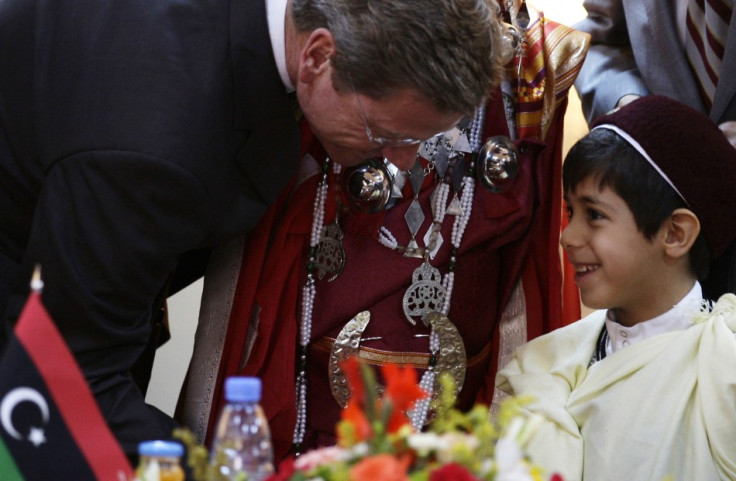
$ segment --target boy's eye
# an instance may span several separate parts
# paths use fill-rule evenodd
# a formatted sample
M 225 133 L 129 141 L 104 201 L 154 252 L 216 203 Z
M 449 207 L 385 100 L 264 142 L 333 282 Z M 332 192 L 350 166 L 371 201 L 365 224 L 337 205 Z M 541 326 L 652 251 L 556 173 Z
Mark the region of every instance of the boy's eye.
M 603 219 L 604 217 L 601 213 L 593 209 L 589 209 L 588 211 L 589 219 L 593 221 Z

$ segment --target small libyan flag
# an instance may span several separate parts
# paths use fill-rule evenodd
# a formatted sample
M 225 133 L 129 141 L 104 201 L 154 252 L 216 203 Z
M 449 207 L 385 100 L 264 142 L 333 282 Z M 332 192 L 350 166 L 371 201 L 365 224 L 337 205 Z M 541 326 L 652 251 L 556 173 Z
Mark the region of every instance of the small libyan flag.
M 121 481 L 133 479 L 133 473 L 127 459 L 109 429 L 87 384 L 72 354 L 41 302 L 40 295 L 42 285 L 37 272 L 32 283 L 33 289 L 0 361 L 0 477 L 3 481 L 46 480 L 56 479 L 81 481 L 90 480 Z

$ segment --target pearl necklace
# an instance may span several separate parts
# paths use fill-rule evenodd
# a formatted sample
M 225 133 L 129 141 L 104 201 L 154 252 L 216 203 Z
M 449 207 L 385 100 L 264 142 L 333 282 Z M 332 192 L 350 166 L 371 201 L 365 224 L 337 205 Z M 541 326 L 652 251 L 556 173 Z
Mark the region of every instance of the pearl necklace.
M 328 176 L 330 160 L 328 156 L 322 167 L 322 177 L 318 185 L 313 207 L 313 220 L 310 238 L 310 244 L 309 259 L 307 263 L 307 279 L 302 290 L 301 317 L 299 337 L 299 368 L 296 379 L 296 397 L 297 401 L 296 420 L 293 438 L 293 447 L 297 456 L 301 454 L 306 427 L 307 395 L 307 380 L 306 373 L 308 346 L 311 338 L 314 304 L 316 293 L 316 287 L 314 273 L 317 256 L 317 251 L 324 224 L 325 210 L 328 188 Z

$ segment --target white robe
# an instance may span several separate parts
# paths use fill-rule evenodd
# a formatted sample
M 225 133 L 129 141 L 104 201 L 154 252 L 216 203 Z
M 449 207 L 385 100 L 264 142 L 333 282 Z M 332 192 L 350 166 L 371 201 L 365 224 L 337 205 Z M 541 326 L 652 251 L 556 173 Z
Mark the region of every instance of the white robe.
M 729 294 L 720 299 L 710 314 L 698 314 L 692 327 L 655 336 L 612 354 L 589 368 L 589 362 L 605 320 L 605 311 L 599 311 L 571 325 L 536 339 L 519 348 L 514 358 L 497 376 L 496 386 L 509 394 L 533 397 L 527 409 L 545 419 L 527 447 L 532 461 L 548 470 L 562 474 L 566 481 L 586 480 L 591 481 L 658 481 L 670 476 L 671 480 L 700 481 L 736 478 L 736 339 L 736 296 Z

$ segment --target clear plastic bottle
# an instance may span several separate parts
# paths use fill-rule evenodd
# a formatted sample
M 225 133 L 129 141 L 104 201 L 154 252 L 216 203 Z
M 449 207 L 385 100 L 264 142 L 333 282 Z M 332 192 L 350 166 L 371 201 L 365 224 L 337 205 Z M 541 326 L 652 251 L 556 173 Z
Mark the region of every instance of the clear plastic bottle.
M 261 394 L 261 380 L 253 377 L 230 377 L 225 380 L 225 393 L 226 403 L 219 417 L 213 442 L 210 463 L 216 467 L 222 479 L 234 481 L 243 479 L 242 473 L 246 473 L 248 481 L 260 481 L 273 474 L 273 450 L 268 423 L 260 404 Z
M 185 477 L 184 472 L 180 464 L 180 460 L 184 453 L 183 446 L 177 442 L 156 440 L 157 441 L 148 441 L 140 443 L 138 447 L 139 459 L 139 468 L 137 472 L 137 478 L 141 481 L 184 481 Z

